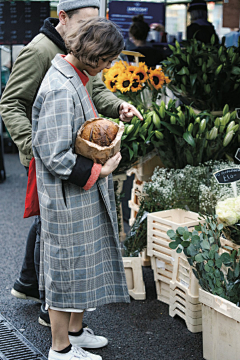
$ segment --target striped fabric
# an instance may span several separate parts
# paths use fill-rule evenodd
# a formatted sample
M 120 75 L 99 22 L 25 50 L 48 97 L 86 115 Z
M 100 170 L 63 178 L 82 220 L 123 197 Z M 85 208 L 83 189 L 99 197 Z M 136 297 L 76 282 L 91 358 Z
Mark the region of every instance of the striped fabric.
M 67 181 L 76 162 L 76 154 L 74 154 L 74 147 L 77 131 L 86 120 L 95 117 L 84 86 L 73 68 L 58 54 L 52 62 L 52 66 L 43 81 L 34 104 L 32 125 L 33 131 L 33 150 L 36 161 L 38 191 L 42 223 L 41 236 L 40 289 L 46 289 L 46 302 L 49 306 L 61 308 L 86 309 L 113 302 L 129 302 L 129 299 L 118 236 L 117 222 L 112 175 L 107 178 L 99 179 L 88 191 Z

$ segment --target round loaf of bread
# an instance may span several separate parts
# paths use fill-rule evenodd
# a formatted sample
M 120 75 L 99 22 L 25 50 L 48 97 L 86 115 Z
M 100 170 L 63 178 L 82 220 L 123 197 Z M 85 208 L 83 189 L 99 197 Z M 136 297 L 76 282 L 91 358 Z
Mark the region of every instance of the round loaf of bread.
M 112 121 L 105 119 L 98 119 L 100 120 L 95 120 L 90 122 L 86 125 L 82 131 L 81 136 L 84 139 L 94 143 L 103 147 L 105 146 L 109 146 L 115 138 L 117 134 L 118 130 L 118 127 Z

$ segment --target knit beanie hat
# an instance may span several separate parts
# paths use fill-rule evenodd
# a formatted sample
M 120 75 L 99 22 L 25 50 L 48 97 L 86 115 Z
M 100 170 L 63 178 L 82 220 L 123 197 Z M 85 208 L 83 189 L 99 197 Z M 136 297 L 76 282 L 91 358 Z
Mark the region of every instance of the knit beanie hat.
M 207 6 L 206 1 L 202 0 L 192 0 L 189 6 L 188 11 L 190 12 L 194 10 L 203 10 L 207 11 Z
M 97 7 L 99 10 L 100 4 L 99 0 L 59 0 L 59 3 L 57 7 L 57 14 L 59 14 L 60 10 L 64 10 L 65 12 L 77 9 L 89 7 Z

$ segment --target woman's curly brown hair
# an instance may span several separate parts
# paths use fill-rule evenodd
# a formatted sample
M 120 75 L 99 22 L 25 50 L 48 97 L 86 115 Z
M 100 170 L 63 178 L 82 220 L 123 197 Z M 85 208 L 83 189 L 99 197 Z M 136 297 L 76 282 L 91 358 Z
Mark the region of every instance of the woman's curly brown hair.
M 104 18 L 99 17 L 95 17 L 90 19 L 81 21 L 79 24 L 79 29 L 65 39 L 65 44 L 68 52 L 74 55 L 78 60 L 87 65 L 93 68 L 97 67 L 100 58 L 112 58 L 118 56 L 124 48 L 124 42 L 123 37 L 118 27 L 112 22 Z

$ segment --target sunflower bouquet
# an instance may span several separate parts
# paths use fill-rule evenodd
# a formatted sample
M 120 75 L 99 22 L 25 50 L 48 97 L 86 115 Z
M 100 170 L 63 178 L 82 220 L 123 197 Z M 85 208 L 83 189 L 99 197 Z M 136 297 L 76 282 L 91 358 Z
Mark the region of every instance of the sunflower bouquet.
M 155 69 L 148 68 L 144 63 L 139 63 L 139 66 L 130 65 L 124 61 L 118 61 L 109 70 L 104 73 L 104 81 L 107 88 L 113 92 L 117 93 L 117 96 L 132 104 L 145 110 L 149 109 L 152 105 L 152 101 L 155 102 L 161 97 L 161 89 L 170 82 L 169 78 L 165 75 L 161 68 Z

